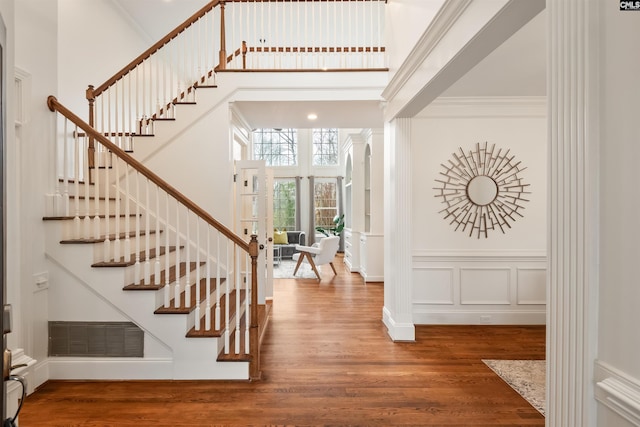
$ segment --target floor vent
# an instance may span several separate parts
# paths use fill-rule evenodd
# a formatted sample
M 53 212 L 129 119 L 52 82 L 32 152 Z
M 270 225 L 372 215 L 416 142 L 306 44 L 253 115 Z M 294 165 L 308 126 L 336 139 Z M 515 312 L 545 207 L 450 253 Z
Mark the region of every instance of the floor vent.
M 85 322 L 49 321 L 49 356 L 58 357 L 144 357 L 144 332 L 132 322 Z

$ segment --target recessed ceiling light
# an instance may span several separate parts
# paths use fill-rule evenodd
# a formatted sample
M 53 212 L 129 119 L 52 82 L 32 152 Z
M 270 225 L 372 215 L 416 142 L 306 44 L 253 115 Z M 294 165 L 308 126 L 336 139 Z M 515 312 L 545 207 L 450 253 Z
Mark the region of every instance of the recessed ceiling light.
M 313 113 L 309 113 L 311 114 L 308 114 L 307 118 L 310 120 L 316 120 L 318 118 L 317 114 Z

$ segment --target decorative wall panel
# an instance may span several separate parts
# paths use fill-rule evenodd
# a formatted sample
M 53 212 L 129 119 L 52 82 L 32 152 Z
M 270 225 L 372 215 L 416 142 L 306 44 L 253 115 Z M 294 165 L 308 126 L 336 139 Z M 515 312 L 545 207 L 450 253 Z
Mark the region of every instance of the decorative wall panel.
M 460 268 L 460 304 L 505 305 L 510 304 L 510 270 L 507 268 Z
M 542 268 L 518 268 L 516 272 L 517 276 L 517 304 L 523 305 L 540 304 L 546 304 L 546 269 Z

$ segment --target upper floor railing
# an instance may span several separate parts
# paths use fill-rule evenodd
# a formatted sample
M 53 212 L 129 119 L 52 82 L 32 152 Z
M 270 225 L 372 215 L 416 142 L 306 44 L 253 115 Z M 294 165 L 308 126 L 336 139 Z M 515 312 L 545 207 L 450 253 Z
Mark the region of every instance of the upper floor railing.
M 89 124 L 102 134 L 108 136 L 122 149 L 131 149 L 133 136 L 153 134 L 153 121 L 174 118 L 174 105 L 183 102 L 193 102 L 196 88 L 216 84 L 216 72 L 227 70 L 367 70 L 386 69 L 385 49 L 383 44 L 385 0 L 213 0 L 99 86 L 89 86 L 86 95 L 89 102 Z

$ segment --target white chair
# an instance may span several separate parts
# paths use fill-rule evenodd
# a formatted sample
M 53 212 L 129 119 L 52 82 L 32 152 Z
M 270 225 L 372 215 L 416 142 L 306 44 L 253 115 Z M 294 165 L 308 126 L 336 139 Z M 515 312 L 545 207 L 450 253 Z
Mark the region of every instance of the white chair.
M 338 236 L 329 236 L 321 239 L 317 246 L 305 246 L 297 245 L 295 249 L 299 252 L 293 255 L 292 259 L 298 261 L 294 270 L 294 275 L 296 274 L 303 260 L 307 260 L 319 280 L 322 280 L 316 267 L 328 263 L 331 267 L 335 275 L 338 275 L 333 264 L 333 260 L 338 250 L 340 237 Z

